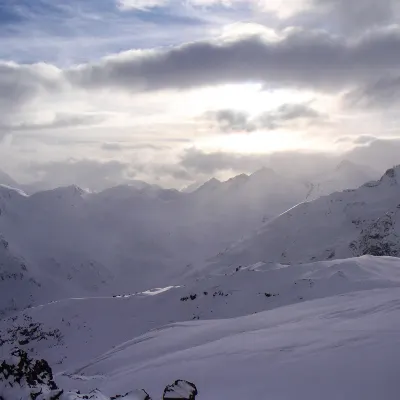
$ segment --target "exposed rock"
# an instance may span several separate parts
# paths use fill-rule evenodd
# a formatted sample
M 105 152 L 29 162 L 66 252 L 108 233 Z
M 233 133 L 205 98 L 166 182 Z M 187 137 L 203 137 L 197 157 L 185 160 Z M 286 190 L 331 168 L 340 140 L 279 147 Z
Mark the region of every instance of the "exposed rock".
M 58 400 L 64 391 L 59 389 L 54 381 L 52 370 L 49 365 L 45 360 L 33 360 L 28 357 L 27 353 L 19 349 L 15 349 L 11 354 L 11 359 L 3 361 L 0 365 L 0 399 L 7 400 L 20 399 L 39 400 Z
M 399 238 L 395 232 L 394 225 L 395 227 L 395 220 L 392 215 L 388 213 L 388 214 L 372 223 L 362 231 L 357 245 L 356 246 L 356 255 L 390 256 L 397 257 L 400 255 L 400 242 Z
M 188 400 L 195 400 L 198 393 L 196 386 L 192 383 L 182 380 L 176 380 L 173 384 L 166 387 L 163 396 L 163 400 L 183 400 L 181 399 Z
M 110 397 L 104 395 L 98 390 L 94 390 L 87 394 L 83 394 L 79 392 L 66 392 L 58 387 L 53 378 L 52 370 L 46 360 L 34 360 L 28 357 L 27 353 L 20 349 L 14 349 L 11 354 L 11 357 L 0 364 L 0 400 L 79 400 L 83 399 L 90 400 L 152 400 L 148 393 L 144 390 L 137 390 L 124 394 L 120 394 Z M 197 393 L 197 389 L 194 384 L 181 380 L 177 380 L 173 384 L 166 387 L 163 395 L 163 399 L 175 400 L 195 400 Z

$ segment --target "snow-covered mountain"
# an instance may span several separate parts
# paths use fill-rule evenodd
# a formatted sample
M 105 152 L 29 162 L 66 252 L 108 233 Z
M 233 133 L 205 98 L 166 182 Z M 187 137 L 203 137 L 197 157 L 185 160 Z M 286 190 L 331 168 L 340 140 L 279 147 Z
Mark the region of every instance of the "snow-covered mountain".
M 311 200 L 323 196 L 328 195 L 334 192 L 349 189 L 354 189 L 369 181 L 374 180 L 379 178 L 379 173 L 371 168 L 363 165 L 356 164 L 348 160 L 342 160 L 333 170 L 328 173 L 320 174 L 317 173 L 310 181 L 310 191 L 307 197 L 307 200 Z
M 54 370 L 57 383 L 66 391 L 54 393 L 61 399 L 147 398 L 147 393 L 131 390 L 145 387 L 152 398 L 158 398 L 166 386 L 179 379 L 197 384 L 200 399 L 287 398 L 299 397 L 311 400 L 346 398 L 377 399 L 384 391 L 386 399 L 397 398 L 398 380 L 395 372 L 400 365 L 398 350 L 400 267 L 399 213 L 400 209 L 400 166 L 387 171 L 379 181 L 370 182 L 358 188 L 303 202 L 312 188 L 304 183 L 287 179 L 267 168 L 250 175 L 240 175 L 225 182 L 212 180 L 189 194 L 148 185 L 119 186 L 96 194 L 74 186 L 59 188 L 30 195 L 7 186 L 0 186 L 0 304 L 3 317 L 0 321 L 0 351 L 3 373 L 21 364 L 13 354 L 47 359 Z M 230 246 L 205 265 L 202 257 L 257 228 L 261 228 Z M 0 396 L 22 396 L 0 375 Z M 39 385 L 28 392 L 54 398 Z M 361 379 L 356 381 L 352 373 L 356 368 Z
M 98 193 L 86 191 L 76 186 L 71 186 L 38 192 L 28 196 L 23 191 L 0 185 L 0 227 L 2 239 L 7 243 L 7 247 L 0 250 L 0 263 L 4 277 L 3 284 L 12 287 L 31 288 L 23 291 L 27 296 L 11 296 L 14 291 L 6 290 L 0 293 L 0 314 L 23 307 L 74 296 L 110 295 L 118 291 L 127 292 L 142 291 L 152 287 L 176 284 L 183 277 L 191 274 L 194 265 L 198 265 L 208 258 L 259 229 L 280 214 L 306 199 L 315 188 L 299 180 L 288 179 L 265 167 L 251 175 L 242 174 L 223 182 L 212 179 L 191 193 L 183 193 L 173 189 L 168 190 L 141 182 L 118 186 Z M 359 179 L 363 172 L 358 168 L 346 162 L 339 170 L 335 183 L 343 182 L 348 170 L 357 170 L 353 175 Z M 256 251 L 251 250 L 251 261 L 237 256 L 236 248 L 227 255 L 233 253 L 233 262 L 256 262 L 262 260 Z M 297 262 L 295 255 L 291 257 L 271 258 L 275 261 Z M 364 253 L 338 253 L 338 257 Z M 314 255 L 298 261 L 312 261 Z M 22 271 L 13 264 L 24 266 Z M 315 259 L 326 259 L 317 254 Z M 249 242 L 245 239 L 242 246 Z
M 370 182 L 357 189 L 334 193 L 310 202 L 302 203 L 285 212 L 263 226 L 258 232 L 235 244 L 212 259 L 206 269 L 210 271 L 230 269 L 258 262 L 306 263 L 318 260 L 345 258 L 367 254 L 382 256 L 398 256 L 400 252 L 400 166 L 387 171 L 379 181 Z M 204 273 L 205 269 L 200 269 L 200 274 Z
M 397 367 L 396 338 L 399 318 L 400 262 L 398 258 L 365 256 L 360 258 L 311 263 L 306 265 L 259 264 L 246 266 L 228 275 L 212 275 L 180 287 L 172 287 L 124 296 L 93 298 L 69 299 L 32 308 L 0 322 L 0 354 L 4 357 L 17 345 L 35 357 L 41 356 L 50 362 L 60 386 L 68 390 L 87 392 L 98 388 L 106 394 L 125 393 L 135 388 L 145 388 L 155 399 L 166 385 L 179 377 L 196 383 L 200 399 L 227 398 L 242 400 L 246 389 L 250 398 L 260 398 L 260 391 L 270 387 L 277 397 L 286 398 L 296 389 L 302 391 L 302 398 L 316 399 L 320 390 L 327 391 L 327 398 L 349 397 L 353 389 L 372 399 L 364 383 L 345 384 L 346 375 L 360 358 L 377 357 L 362 374 L 364 380 L 373 376 L 380 391 L 385 383 L 387 398 L 391 398 L 397 378 L 389 379 L 379 366 L 382 359 L 392 367 Z M 318 377 L 326 376 L 318 390 L 311 385 L 316 373 Z M 334 368 L 343 371 L 334 377 L 327 373 Z M 296 385 L 283 385 L 288 379 Z
M 4 171 L 0 170 L 0 184 L 12 187 L 18 187 L 18 183 L 10 176 L 6 173 Z
M 18 297 L 18 301 L 10 300 L 10 291 L 1 291 L 0 296 L 0 313 L 56 299 L 78 296 L 109 295 L 119 291 L 132 292 L 175 283 L 183 272 L 190 270 L 190 264 L 207 258 L 259 227 L 266 220 L 305 199 L 308 188 L 303 184 L 286 180 L 269 170 L 262 170 L 250 176 L 242 175 L 225 182 L 211 181 L 193 193 L 187 194 L 172 189 L 166 190 L 155 185 L 139 184 L 119 186 L 97 193 L 86 191 L 76 186 L 72 186 L 39 192 L 29 196 L 17 189 L 0 186 L 0 232 L 7 246 L 0 250 L 0 264 L 4 265 L 4 285 L 13 278 L 13 285 L 37 285 L 42 289 L 27 291 L 28 300 Z M 21 272 L 9 260 L 25 266 Z M 12 277 L 17 274 L 18 280 Z

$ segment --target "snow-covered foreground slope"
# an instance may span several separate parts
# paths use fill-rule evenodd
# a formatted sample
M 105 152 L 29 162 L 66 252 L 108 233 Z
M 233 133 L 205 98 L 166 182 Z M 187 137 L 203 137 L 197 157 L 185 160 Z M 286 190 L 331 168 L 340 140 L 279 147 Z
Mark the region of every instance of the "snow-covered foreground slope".
M 263 226 L 258 232 L 235 244 L 210 261 L 206 268 L 201 268 L 197 271 L 202 275 L 206 271 L 229 271 L 236 267 L 261 261 L 267 262 L 300 263 L 322 260 L 344 258 L 368 254 L 380 256 L 398 256 L 400 252 L 400 166 L 387 171 L 379 181 L 367 183 L 358 189 L 335 193 L 310 202 L 303 203 L 289 210 Z
M 70 371 L 71 378 L 64 377 L 63 384 L 68 387 L 87 389 L 97 386 L 106 393 L 122 392 L 135 386 L 148 388 L 149 393 L 155 396 L 167 382 L 179 376 L 196 383 L 199 393 L 199 399 L 207 400 L 218 399 L 304 399 L 311 400 L 364 399 L 397 399 L 400 388 L 398 373 L 400 366 L 400 288 L 394 288 L 353 293 L 280 308 L 250 316 L 227 320 L 199 321 L 171 324 L 124 343 L 98 358 Z
M 0 324 L 1 355 L 6 356 L 15 345 L 29 351 L 34 357 L 45 357 L 57 372 L 71 368 L 79 363 L 83 363 L 121 343 L 167 324 L 184 321 L 234 318 L 312 300 L 346 293 L 383 288 L 400 287 L 400 262 L 397 258 L 364 256 L 356 259 L 342 260 L 300 265 L 259 264 L 243 268 L 228 275 L 216 275 L 193 282 L 181 287 L 171 287 L 148 292 L 116 297 L 69 299 L 35 307 L 3 320 Z

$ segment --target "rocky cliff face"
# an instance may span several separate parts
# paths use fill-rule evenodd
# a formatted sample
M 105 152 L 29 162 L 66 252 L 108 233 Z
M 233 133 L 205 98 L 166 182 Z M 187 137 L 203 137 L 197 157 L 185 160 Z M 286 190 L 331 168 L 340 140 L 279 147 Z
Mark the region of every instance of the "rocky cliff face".
M 398 257 L 400 254 L 400 238 L 397 232 L 396 221 L 397 211 L 391 211 L 386 214 L 372 223 L 362 230 L 360 235 L 357 241 L 350 244 L 351 247 L 354 251 L 354 255 L 360 256 L 362 255 L 385 256 L 389 256 Z

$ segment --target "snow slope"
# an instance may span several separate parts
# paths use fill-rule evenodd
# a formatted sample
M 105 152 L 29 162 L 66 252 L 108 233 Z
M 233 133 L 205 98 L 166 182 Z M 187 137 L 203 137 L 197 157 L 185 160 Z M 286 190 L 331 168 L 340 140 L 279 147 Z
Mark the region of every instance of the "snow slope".
M 197 271 L 200 274 L 211 271 L 229 271 L 239 266 L 259 262 L 305 263 L 313 261 L 353 257 L 365 254 L 381 256 L 398 256 L 400 252 L 400 166 L 386 172 L 379 181 L 370 182 L 355 190 L 349 190 L 332 194 L 313 201 L 300 204 L 275 218 L 266 224 L 256 233 L 235 244 L 212 259 L 205 267 L 201 266 Z
M 44 357 L 57 372 L 71 368 L 79 363 L 84 363 L 115 346 L 164 325 L 183 321 L 234 318 L 316 299 L 360 291 L 367 291 L 375 289 L 400 287 L 400 261 L 396 258 L 366 256 L 354 259 L 320 262 L 305 265 L 258 264 L 245 267 L 228 275 L 216 275 L 197 280 L 180 287 L 172 287 L 141 293 L 113 297 L 68 299 L 35 307 L 3 320 L 0 324 L 0 333 L 3 343 L 0 349 L 1 355 L 6 356 L 16 344 L 36 357 Z
M 400 387 L 398 372 L 400 365 L 400 288 L 359 292 L 306 302 L 236 319 L 186 322 L 168 325 L 126 342 L 78 368 L 70 371 L 69 378 L 63 378 L 64 386 L 85 389 L 98 387 L 106 394 L 129 390 L 132 386 L 143 387 L 153 396 L 160 392 L 165 384 L 178 376 L 196 383 L 201 400 L 222 399 L 297 399 L 320 400 L 354 399 L 375 400 L 382 397 L 386 400 L 397 399 Z

